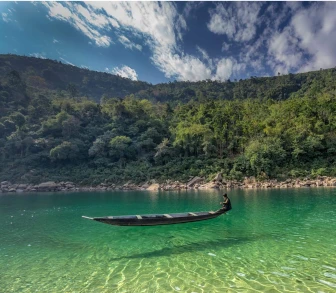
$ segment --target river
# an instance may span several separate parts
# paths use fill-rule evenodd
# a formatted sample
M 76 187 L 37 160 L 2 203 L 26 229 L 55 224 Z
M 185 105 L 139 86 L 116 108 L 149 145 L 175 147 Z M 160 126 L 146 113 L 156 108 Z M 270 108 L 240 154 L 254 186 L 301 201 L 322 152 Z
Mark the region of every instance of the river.
M 234 208 L 227 214 L 211 220 L 184 224 L 148 227 L 116 227 L 84 219 L 81 215 L 98 216 L 216 210 L 222 198 L 218 191 L 157 192 L 100 192 L 13 194 L 0 194 L 0 292 L 198 292 L 336 292 L 336 189 L 329 188 L 261 190 L 233 190 L 228 193 Z

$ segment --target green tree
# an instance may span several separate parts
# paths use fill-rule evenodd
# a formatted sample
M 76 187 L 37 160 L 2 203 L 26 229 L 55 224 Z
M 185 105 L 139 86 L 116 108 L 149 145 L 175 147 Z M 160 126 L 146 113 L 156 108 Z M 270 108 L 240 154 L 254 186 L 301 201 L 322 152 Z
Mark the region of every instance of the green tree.
M 286 157 L 286 153 L 282 146 L 280 139 L 268 138 L 264 138 L 262 139 L 256 139 L 251 141 L 248 145 L 245 150 L 245 156 L 248 161 L 253 172 L 255 176 L 260 176 L 265 173 L 268 176 L 272 176 L 276 175 L 277 167 L 280 167 L 284 162 Z
M 50 150 L 50 157 L 52 161 L 64 161 L 69 160 L 69 161 L 73 160 L 77 158 L 79 154 L 79 149 L 77 145 L 68 141 L 64 141 L 59 145 L 55 147 Z
M 26 121 L 25 116 L 22 114 L 18 112 L 13 113 L 10 117 L 10 119 L 14 122 L 18 129 L 20 129 L 25 125 Z
M 73 138 L 77 136 L 78 136 L 80 128 L 80 121 L 75 117 L 71 116 L 62 122 L 62 134 L 66 139 Z
M 132 141 L 131 138 L 124 136 L 116 136 L 110 140 L 109 147 L 109 152 L 110 156 L 118 160 L 119 159 L 124 159 L 129 153 L 130 152 L 129 147 Z
M 77 86 L 73 83 L 69 83 L 67 87 L 67 90 L 71 97 L 74 97 L 78 95 L 78 90 Z

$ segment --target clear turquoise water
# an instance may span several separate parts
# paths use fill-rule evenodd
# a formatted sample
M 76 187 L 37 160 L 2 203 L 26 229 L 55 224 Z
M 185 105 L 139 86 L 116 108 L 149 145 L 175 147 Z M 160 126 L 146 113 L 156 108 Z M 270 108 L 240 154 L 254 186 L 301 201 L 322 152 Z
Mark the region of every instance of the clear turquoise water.
M 0 195 L 0 292 L 192 292 L 336 292 L 336 188 L 272 190 L 234 190 L 229 193 L 233 207 L 232 211 L 215 219 L 201 222 L 176 225 L 148 227 L 117 227 L 83 219 L 81 215 L 96 216 L 212 210 L 217 208 L 222 196 L 217 192 L 132 192 L 21 194 Z

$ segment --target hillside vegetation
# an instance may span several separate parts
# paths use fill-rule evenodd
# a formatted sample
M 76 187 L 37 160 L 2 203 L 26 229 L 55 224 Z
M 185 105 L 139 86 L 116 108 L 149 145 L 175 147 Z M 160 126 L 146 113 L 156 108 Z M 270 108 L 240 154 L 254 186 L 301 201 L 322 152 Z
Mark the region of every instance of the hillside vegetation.
M 207 81 L 197 82 L 177 82 L 154 85 L 130 80 L 104 73 L 94 72 L 53 61 L 12 55 L 0 55 L 0 179 L 15 182 L 37 183 L 45 180 L 70 181 L 85 185 L 94 185 L 104 181 L 118 183 L 129 181 L 142 182 L 152 179 L 162 181 L 168 179 L 186 180 L 191 176 L 203 176 L 210 179 L 218 172 L 222 172 L 226 179 L 241 179 L 245 176 L 255 176 L 259 179 L 325 175 L 336 176 L 336 68 L 307 73 L 266 78 L 252 78 L 247 80 L 220 82 Z M 89 79 L 90 86 L 82 82 Z
M 5 78 L 8 73 L 12 71 L 16 71 L 20 73 L 20 77 L 25 83 L 28 88 L 34 89 L 34 92 L 56 91 L 58 94 L 65 90 L 74 96 L 85 96 L 98 102 L 103 95 L 109 95 L 115 97 L 122 97 L 149 88 L 150 84 L 139 81 L 135 81 L 115 75 L 102 72 L 98 72 L 65 64 L 60 61 L 13 55 L 0 55 L 0 78 Z

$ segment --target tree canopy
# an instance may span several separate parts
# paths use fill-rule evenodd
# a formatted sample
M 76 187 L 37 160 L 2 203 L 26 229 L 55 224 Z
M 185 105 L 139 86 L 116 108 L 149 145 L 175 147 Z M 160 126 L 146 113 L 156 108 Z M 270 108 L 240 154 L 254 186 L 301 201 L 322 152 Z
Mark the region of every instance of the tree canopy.
M 331 69 L 314 72 L 265 78 L 253 78 L 241 81 L 220 83 L 215 81 L 189 82 L 177 82 L 152 86 L 144 83 L 130 85 L 132 81 L 77 68 L 50 60 L 2 55 L 0 59 L 0 178 L 20 182 L 38 182 L 46 180 L 69 180 L 82 184 L 94 184 L 106 181 L 115 183 L 128 181 L 143 182 L 152 179 L 162 180 L 171 179 L 187 180 L 191 176 L 203 176 L 211 179 L 219 171 L 227 179 L 241 179 L 245 176 L 254 176 L 258 178 L 280 178 L 325 175 L 336 175 L 335 161 L 336 157 L 336 69 Z M 104 87 L 103 78 L 119 85 L 111 89 L 111 85 Z M 92 89 L 86 92 L 87 84 L 101 89 L 93 93 Z M 60 71 L 67 73 L 61 79 Z

